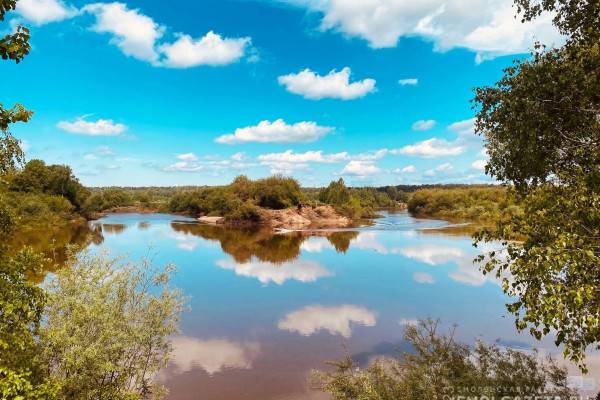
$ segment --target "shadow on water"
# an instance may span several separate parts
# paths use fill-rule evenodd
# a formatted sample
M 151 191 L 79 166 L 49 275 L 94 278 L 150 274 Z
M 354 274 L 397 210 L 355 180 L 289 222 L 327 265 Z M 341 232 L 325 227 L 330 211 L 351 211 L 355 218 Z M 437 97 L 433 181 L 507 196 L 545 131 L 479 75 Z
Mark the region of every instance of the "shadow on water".
M 359 231 L 332 231 L 275 233 L 269 228 L 228 228 L 219 226 L 187 223 L 171 222 L 171 228 L 176 232 L 193 235 L 205 239 L 219 242 L 223 251 L 232 256 L 237 263 L 249 263 L 254 257 L 260 261 L 279 264 L 295 260 L 300 256 L 302 243 L 312 236 L 318 236 L 325 237 L 332 245 L 338 253 L 346 253 L 350 247 L 351 241 L 358 237 Z

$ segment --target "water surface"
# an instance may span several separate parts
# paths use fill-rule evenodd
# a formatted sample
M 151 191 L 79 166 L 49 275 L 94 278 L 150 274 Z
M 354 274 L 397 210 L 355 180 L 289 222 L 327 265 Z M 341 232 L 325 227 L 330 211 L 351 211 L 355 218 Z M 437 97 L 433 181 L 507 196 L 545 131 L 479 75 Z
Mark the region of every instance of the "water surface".
M 184 315 L 181 335 L 174 338 L 175 352 L 173 361 L 160 377 L 170 389 L 171 400 L 314 399 L 327 398 L 312 389 L 308 379 L 312 368 L 326 368 L 324 361 L 341 358 L 347 350 L 360 363 L 365 364 L 377 355 L 393 355 L 408 349 L 402 341 L 404 326 L 420 318 L 441 318 L 444 328 L 458 323 L 458 339 L 471 344 L 477 338 L 507 346 L 529 349 L 533 344 L 544 349 L 554 349 L 550 339 L 537 343 L 526 334 L 517 335 L 512 317 L 506 313 L 504 305 L 508 300 L 493 279 L 483 277 L 471 260 L 478 254 L 469 237 L 436 229 L 447 225 L 442 221 L 414 219 L 406 213 L 386 213 L 375 225 L 356 230 L 274 233 L 267 230 L 233 229 L 196 224 L 190 219 L 162 214 L 146 215 L 131 214 L 111 215 L 93 223 L 94 230 L 104 237 L 89 244 L 93 250 L 108 249 L 115 255 L 128 254 L 135 259 L 151 254 L 157 263 L 174 263 L 179 267 L 174 283 L 190 296 L 192 311 Z

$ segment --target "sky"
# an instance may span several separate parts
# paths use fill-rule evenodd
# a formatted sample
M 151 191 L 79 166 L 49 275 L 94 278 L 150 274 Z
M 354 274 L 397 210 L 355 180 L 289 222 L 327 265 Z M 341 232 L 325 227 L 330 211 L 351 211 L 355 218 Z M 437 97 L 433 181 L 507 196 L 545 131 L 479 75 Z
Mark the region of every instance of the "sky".
M 525 58 L 536 40 L 551 45 L 561 43 L 548 14 L 527 25 L 520 22 L 510 0 L 192 0 L 105 2 L 46 0 L 21 0 L 0 26 L 0 33 L 7 33 L 20 23 L 31 27 L 31 53 L 19 64 L 0 62 L 2 104 L 9 106 L 19 102 L 35 112 L 30 123 L 13 125 L 12 133 L 22 140 L 28 159 L 40 158 L 49 163 L 69 164 L 83 183 L 90 186 L 154 186 L 226 184 L 241 173 L 255 179 L 277 173 L 294 176 L 307 186 L 322 186 L 341 177 L 353 186 L 436 183 L 484 183 L 493 181 L 484 174 L 486 158 L 482 139 L 473 132 L 473 88 L 494 84 L 513 60 Z

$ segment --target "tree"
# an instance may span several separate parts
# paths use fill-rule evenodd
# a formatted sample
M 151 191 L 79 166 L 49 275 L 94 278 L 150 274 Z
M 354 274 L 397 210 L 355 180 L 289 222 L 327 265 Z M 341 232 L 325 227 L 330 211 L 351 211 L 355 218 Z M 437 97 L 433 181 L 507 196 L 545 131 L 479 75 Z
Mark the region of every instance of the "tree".
M 26 122 L 31 118 L 32 112 L 25 109 L 22 105 L 18 104 L 6 110 L 0 102 L 0 175 L 14 169 L 17 165 L 23 161 L 23 153 L 19 145 L 19 141 L 10 134 L 9 129 L 10 125 L 17 122 Z M 25 27 L 19 25 L 13 33 L 0 38 L 0 57 L 4 60 L 12 60 L 18 63 L 28 54 L 30 49 L 29 40 L 29 30 Z M 6 13 L 16 8 L 17 0 L 0 0 L 0 21 L 3 21 Z
M 415 326 L 407 326 L 404 338 L 413 350 L 399 358 L 386 358 L 377 360 L 365 369 L 359 368 L 349 356 L 340 361 L 332 363 L 336 369 L 332 372 L 318 372 L 313 375 L 317 387 L 331 394 L 333 400 L 394 400 L 401 399 L 412 400 L 454 398 L 526 398 L 530 397 L 549 398 L 570 398 L 577 393 L 567 387 L 567 373 L 565 369 L 558 367 L 552 359 L 542 360 L 537 353 L 530 354 L 510 349 L 505 350 L 479 342 L 474 349 L 455 340 L 453 334 L 443 335 L 438 333 L 438 322 L 426 319 Z
M 165 391 L 153 378 L 160 369 L 166 365 L 171 349 L 169 337 L 177 331 L 177 324 L 184 306 L 184 300 L 178 290 L 171 288 L 169 284 L 174 268 L 168 265 L 162 272 L 154 267 L 146 260 L 136 264 L 83 253 L 58 272 L 48 285 L 48 303 L 45 323 L 41 331 L 41 341 L 44 346 L 44 355 L 49 365 L 50 375 L 60 386 L 59 399 L 119 399 L 126 400 L 161 398 Z
M 554 23 L 568 39 L 563 47 L 550 50 L 539 44 L 531 57 L 505 70 L 505 75 L 495 86 L 476 89 L 475 99 L 478 110 L 476 132 L 485 136 L 487 151 L 490 156 L 486 172 L 514 187 L 514 193 L 523 203 L 524 213 L 502 219 L 494 229 L 482 231 L 476 236 L 479 241 L 503 240 L 505 251 L 491 253 L 483 269 L 487 274 L 495 271 L 498 276 L 511 276 L 503 280 L 504 291 L 517 299 L 507 307 L 516 317 L 517 329 L 528 329 L 537 338 L 556 330 L 556 345 L 564 345 L 564 354 L 585 369 L 584 359 L 586 347 L 600 342 L 600 182 L 600 5 L 599 1 L 561 0 L 515 0 L 526 21 L 535 18 L 543 11 L 556 12 Z

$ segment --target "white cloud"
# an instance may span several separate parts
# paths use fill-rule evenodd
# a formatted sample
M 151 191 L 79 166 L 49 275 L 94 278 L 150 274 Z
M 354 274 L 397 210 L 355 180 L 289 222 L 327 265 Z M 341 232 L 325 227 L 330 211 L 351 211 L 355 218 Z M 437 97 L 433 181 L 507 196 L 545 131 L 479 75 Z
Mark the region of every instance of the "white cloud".
M 473 162 L 471 165 L 473 169 L 484 171 L 487 164 L 487 160 L 481 159 Z
M 216 66 L 230 64 L 238 61 L 244 56 L 245 50 L 251 41 L 249 37 L 239 38 L 224 38 L 210 30 L 204 37 L 194 40 L 191 36 L 183 34 L 173 43 L 168 44 L 164 44 L 159 47 L 160 52 L 164 54 L 165 58 L 161 61 L 161 65 L 174 68 L 187 68 L 202 65 L 207 65 Z
M 238 162 L 240 162 L 246 159 L 246 157 L 247 157 L 245 152 L 237 152 L 230 157 L 231 160 Z
M 413 274 L 413 278 L 417 283 L 424 284 L 434 284 L 435 282 L 433 276 L 427 273 L 423 272 L 416 272 Z
M 158 62 L 159 55 L 155 47 L 156 41 L 162 37 L 165 30 L 165 28 L 156 23 L 153 19 L 141 13 L 136 9 L 134 10 L 128 9 L 127 4 L 115 2 L 113 3 L 95 3 L 85 6 L 83 10 L 93 14 L 96 18 L 96 22 L 92 29 L 99 33 L 111 33 L 113 37 L 110 42 L 118 47 L 125 54 L 141 60 L 153 63 Z
M 346 160 L 350 157 L 347 152 L 343 152 L 331 154 L 325 154 L 321 151 L 308 151 L 304 153 L 295 153 L 291 150 L 280 153 L 271 153 L 258 156 L 258 160 L 265 163 L 283 162 L 292 163 L 305 163 L 309 162 L 322 163 L 334 163 Z
M 236 275 L 255 278 L 260 282 L 265 285 L 272 282 L 278 285 L 282 285 L 289 280 L 294 280 L 304 283 L 313 282 L 320 278 L 332 276 L 331 272 L 316 262 L 300 260 L 278 264 L 253 260 L 246 263 L 238 263 L 231 260 L 220 260 L 215 263 L 221 268 L 235 271 Z
M 443 139 L 432 138 L 427 140 L 419 142 L 413 145 L 407 145 L 398 150 L 394 150 L 393 154 L 397 153 L 405 155 L 417 156 L 421 157 L 430 158 L 448 156 L 454 156 L 462 154 L 465 150 L 465 147 L 455 143 L 451 143 Z
M 194 162 L 188 161 L 181 161 L 170 165 L 162 169 L 167 172 L 197 172 L 201 171 L 205 169 L 204 165 L 200 165 Z
M 398 173 L 415 173 L 417 170 L 415 166 L 414 165 L 410 165 L 399 169 L 401 168 L 399 168 L 393 171 L 395 172 Z
M 193 153 L 186 153 L 182 154 L 178 154 L 176 158 L 183 161 L 197 161 L 198 159 L 198 157 Z
M 249 37 L 237 38 L 224 38 L 220 35 L 211 31 L 201 38 L 195 39 L 186 34 L 180 33 L 173 43 L 160 42 L 167 28 L 157 23 L 150 17 L 144 14 L 138 9 L 129 9 L 125 3 L 113 2 L 111 3 L 94 3 L 86 6 L 81 10 L 93 14 L 96 18 L 96 22 L 91 29 L 99 33 L 108 33 L 112 35 L 110 43 L 116 45 L 124 54 L 149 63 L 155 66 L 175 68 L 187 68 L 202 65 L 220 66 L 238 61 L 245 54 L 245 50 L 251 41 Z
M 282 119 L 278 119 L 273 122 L 267 120 L 261 121 L 258 125 L 241 128 L 236 129 L 234 133 L 221 136 L 216 139 L 216 143 L 235 144 L 251 142 L 266 143 L 285 143 L 312 142 L 333 131 L 333 128 L 320 126 L 315 122 L 310 122 L 304 121 L 289 125 Z
M 416 78 L 408 78 L 404 79 L 400 79 L 398 82 L 398 84 L 402 86 L 411 85 L 417 85 L 418 83 L 418 79 Z
M 347 67 L 338 72 L 334 70 L 330 71 L 327 75 L 321 76 L 310 70 L 306 69 L 296 74 L 290 74 L 278 77 L 278 82 L 286 87 L 289 92 L 301 95 L 308 99 L 317 100 L 325 98 L 332 98 L 336 99 L 349 100 L 363 97 L 369 93 L 374 92 L 376 83 L 375 79 L 367 79 L 350 83 L 351 68 Z
M 20 14 L 25 19 L 37 25 L 42 25 L 48 23 L 59 21 L 75 16 L 78 12 L 74 7 L 70 6 L 59 0 L 19 0 L 17 3 L 16 12 Z
M 412 124 L 412 129 L 416 131 L 424 131 L 432 129 L 436 125 L 436 121 L 434 120 L 419 120 Z
M 99 119 L 95 121 L 87 121 L 83 116 L 71 122 L 67 121 L 60 121 L 57 125 L 58 128 L 67 132 L 75 134 L 79 134 L 93 136 L 116 136 L 120 135 L 128 129 L 124 124 L 117 123 L 115 124 L 113 120 L 107 119 Z
M 455 122 L 449 125 L 448 128 L 451 131 L 455 132 L 460 135 L 475 135 L 474 127 L 476 118 L 472 118 L 470 119 Z
M 410 326 L 414 326 L 416 327 L 419 323 L 420 322 L 416 319 L 409 319 L 403 318 L 399 320 L 399 325 L 405 327 Z
M 359 176 L 363 176 L 372 175 L 380 172 L 380 169 L 375 165 L 373 161 L 366 161 L 352 160 L 346 165 L 342 171 L 342 174 L 347 174 Z
M 536 39 L 548 44 L 559 43 L 563 41 L 551 23 L 551 15 L 546 14 L 530 23 L 522 24 L 519 18 L 514 18 L 515 12 L 511 0 L 427 0 L 418 2 L 407 0 L 370 0 L 366 1 L 346 0 L 290 0 L 295 4 L 322 14 L 321 30 L 335 30 L 349 37 L 358 37 L 366 40 L 372 48 L 395 47 L 400 37 L 419 36 L 434 43 L 434 48 L 440 52 L 459 47 L 466 48 L 478 53 L 477 61 L 500 55 L 522 53 L 527 52 L 533 45 Z
M 325 330 L 332 335 L 340 335 L 348 339 L 352 334 L 351 324 L 359 324 L 365 326 L 371 327 L 376 325 L 376 317 L 374 313 L 365 308 L 352 305 L 330 306 L 313 305 L 288 313 L 283 320 L 278 321 L 278 328 L 292 332 L 297 332 L 304 336 L 309 336 L 321 330 Z
M 449 172 L 450 171 L 454 169 L 454 167 L 449 163 L 445 163 L 436 167 L 425 172 L 426 177 L 427 176 L 433 176 L 439 173 Z
M 187 372 L 191 371 L 195 368 L 200 368 L 206 371 L 210 376 L 227 369 L 251 369 L 254 361 L 260 353 L 260 347 L 259 343 L 253 342 L 234 342 L 224 339 L 211 339 L 205 340 L 192 337 L 183 336 L 179 336 L 172 339 L 173 353 L 170 361 L 181 372 Z

